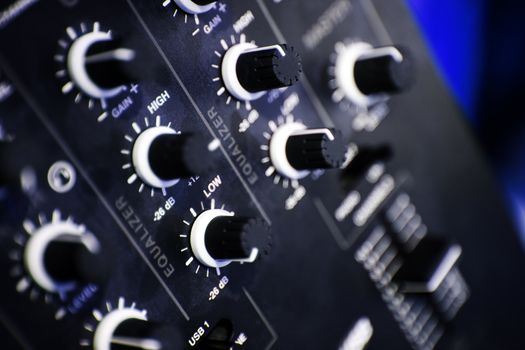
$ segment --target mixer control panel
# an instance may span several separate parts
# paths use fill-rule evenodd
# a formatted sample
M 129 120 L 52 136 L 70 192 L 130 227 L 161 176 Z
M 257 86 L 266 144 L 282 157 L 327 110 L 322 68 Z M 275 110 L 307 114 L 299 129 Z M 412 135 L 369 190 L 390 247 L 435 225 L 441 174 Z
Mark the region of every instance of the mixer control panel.
M 525 258 L 490 169 L 432 61 L 410 11 L 402 0 L 219 0 L 88 0 L 8 1 L 0 3 L 0 343 L 2 349 L 164 350 L 383 349 L 524 349 L 521 320 L 525 283 L 518 277 Z

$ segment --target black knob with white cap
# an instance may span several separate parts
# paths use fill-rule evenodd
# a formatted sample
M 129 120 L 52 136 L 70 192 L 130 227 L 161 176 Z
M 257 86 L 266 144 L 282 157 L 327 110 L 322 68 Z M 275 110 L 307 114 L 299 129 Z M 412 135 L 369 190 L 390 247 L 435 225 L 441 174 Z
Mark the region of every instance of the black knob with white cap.
M 233 262 L 250 263 L 254 262 L 260 254 L 268 249 L 271 241 L 270 232 L 268 227 L 265 222 L 259 219 L 248 217 L 237 217 L 232 213 L 222 209 L 211 209 L 202 213 L 197 217 L 192 225 L 190 236 L 190 240 L 192 251 L 196 258 L 203 264 L 210 267 L 220 268 Z
M 358 42 L 347 45 L 338 46 L 338 53 L 335 64 L 335 80 L 338 88 L 347 99 L 359 106 L 366 107 L 387 100 L 390 95 L 404 92 L 411 87 L 415 79 L 414 61 L 408 49 L 401 46 L 374 47 L 368 43 Z
M 302 170 L 310 170 L 323 169 L 340 168 L 343 164 L 346 158 L 346 146 L 342 139 L 341 133 L 337 131 L 329 129 L 312 129 L 294 133 L 290 136 L 286 144 L 286 154 L 289 162 L 295 169 Z
M 200 14 L 205 13 L 209 11 L 215 7 L 216 1 L 208 0 L 175 0 L 175 2 L 181 9 L 187 13 L 192 14 Z
M 326 128 L 314 129 L 309 129 L 301 123 L 294 122 L 281 125 L 274 133 L 271 138 L 269 147 L 270 153 L 270 158 L 275 169 L 282 175 L 290 179 L 297 180 L 306 177 L 312 170 L 321 169 L 330 169 L 341 168 L 347 159 L 347 147 L 340 132 L 335 130 Z
M 89 282 L 102 283 L 109 277 L 107 265 L 112 264 L 102 257 L 100 242 L 82 225 L 76 224 L 70 220 L 54 220 L 33 231 L 24 248 L 24 264 L 34 281 L 43 289 L 52 293 L 64 294 L 74 289 L 78 283 Z
M 255 249 L 260 249 L 257 247 L 263 247 L 267 242 L 269 232 L 264 220 L 246 217 L 224 216 L 215 219 L 208 224 L 205 241 L 208 250 L 211 256 L 217 260 L 235 260 L 250 259 Z
M 218 140 L 210 140 L 200 134 L 194 133 L 177 133 L 169 127 L 155 127 L 146 130 L 139 135 L 133 147 L 132 156 L 133 164 L 138 176 L 149 186 L 157 188 L 165 188 L 175 185 L 181 179 L 205 174 L 213 169 L 219 155 L 218 151 L 220 144 Z
M 226 89 L 235 97 L 240 100 L 247 101 L 255 100 L 261 97 L 269 90 L 291 86 L 298 81 L 302 73 L 302 64 L 301 57 L 292 46 L 286 45 L 276 45 L 264 47 L 258 47 L 254 44 L 250 43 L 242 43 L 233 46 L 226 52 L 222 64 L 222 76 Z

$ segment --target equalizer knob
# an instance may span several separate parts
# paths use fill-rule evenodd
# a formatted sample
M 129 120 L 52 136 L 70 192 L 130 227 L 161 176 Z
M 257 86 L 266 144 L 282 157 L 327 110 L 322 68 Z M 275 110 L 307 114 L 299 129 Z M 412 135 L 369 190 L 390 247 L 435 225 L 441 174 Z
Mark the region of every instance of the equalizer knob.
M 267 249 L 270 241 L 270 234 L 268 226 L 262 220 L 248 217 L 238 217 L 227 211 L 220 209 L 211 209 L 200 214 L 195 220 L 192 226 L 190 236 L 191 247 L 194 255 L 203 264 L 210 267 L 223 267 L 233 262 L 250 263 L 254 262 L 263 250 Z
M 307 176 L 312 170 L 321 169 L 341 168 L 345 162 L 347 155 L 347 147 L 343 140 L 341 133 L 335 130 L 326 128 L 316 129 L 307 129 L 302 123 L 286 123 L 279 127 L 274 133 L 270 141 L 270 158 L 275 169 L 282 175 L 290 179 L 298 180 Z
M 205 174 L 213 169 L 218 157 L 219 141 L 215 140 L 209 141 L 199 134 L 191 133 L 177 133 L 169 127 L 155 127 L 146 130 L 139 135 L 133 146 L 132 157 L 133 164 L 138 176 L 148 185 L 157 188 L 164 188 L 173 186 L 181 179 Z
M 251 43 L 243 43 L 232 46 L 226 53 L 222 63 L 222 75 L 225 86 L 230 93 L 239 100 L 248 101 L 256 100 L 264 95 L 269 90 L 291 86 L 298 81 L 302 73 L 302 63 L 301 58 L 292 46 L 284 45 L 276 45 L 264 47 L 258 47 Z
M 94 235 L 87 231 L 83 225 L 78 225 L 70 221 L 55 220 L 44 225 L 32 232 L 24 250 L 24 263 L 29 273 L 33 279 L 40 287 L 49 292 L 62 294 L 75 288 L 78 282 L 102 282 L 107 276 L 104 264 L 109 264 L 108 260 L 101 263 L 101 247 Z
M 391 95 L 406 91 L 414 83 L 414 64 L 410 52 L 405 48 L 399 46 L 373 47 L 369 44 L 360 42 L 345 46 L 339 47 L 335 67 L 335 78 L 338 88 L 349 100 L 358 105 L 366 107 L 378 102 L 386 100 Z
M 214 8 L 216 1 L 211 0 L 175 0 L 175 2 L 181 9 L 187 13 L 192 14 L 199 14 L 207 12 Z

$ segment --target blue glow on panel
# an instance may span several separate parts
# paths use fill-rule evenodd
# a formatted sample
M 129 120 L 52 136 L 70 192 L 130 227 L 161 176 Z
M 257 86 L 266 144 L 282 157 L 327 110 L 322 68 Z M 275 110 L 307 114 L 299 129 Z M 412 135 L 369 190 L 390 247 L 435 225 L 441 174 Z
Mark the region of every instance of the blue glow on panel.
M 484 59 L 484 48 L 482 36 L 486 0 L 408 0 L 409 6 L 412 10 L 426 38 L 435 60 L 441 71 L 442 75 L 456 97 L 457 101 L 463 108 L 470 120 L 475 121 L 476 117 L 477 105 L 481 82 L 482 67 Z
M 444 79 L 471 122 L 490 156 L 498 174 L 502 185 L 507 190 L 509 206 L 525 247 L 525 114 L 521 105 L 522 88 L 525 77 L 525 71 L 522 67 L 525 60 L 525 47 L 522 43 L 525 33 L 523 24 L 524 2 L 498 2 L 487 0 L 407 0 Z

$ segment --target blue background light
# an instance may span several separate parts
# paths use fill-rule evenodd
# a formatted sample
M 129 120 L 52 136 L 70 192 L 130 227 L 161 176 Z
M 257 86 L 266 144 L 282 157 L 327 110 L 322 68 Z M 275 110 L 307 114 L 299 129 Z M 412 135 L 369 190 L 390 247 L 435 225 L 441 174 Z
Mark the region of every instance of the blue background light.
M 478 101 L 480 93 L 482 70 L 485 50 L 483 36 L 483 32 L 486 25 L 486 0 L 409 0 L 408 2 L 425 36 L 432 51 L 434 58 L 440 69 L 446 81 L 471 121 L 476 121 Z
M 500 180 L 501 185 L 507 195 L 509 211 L 513 216 L 525 247 L 525 28 L 524 24 L 525 10 L 525 2 L 493 0 L 407 0 L 408 4 L 417 20 L 444 80 L 448 85 L 475 131 Z

